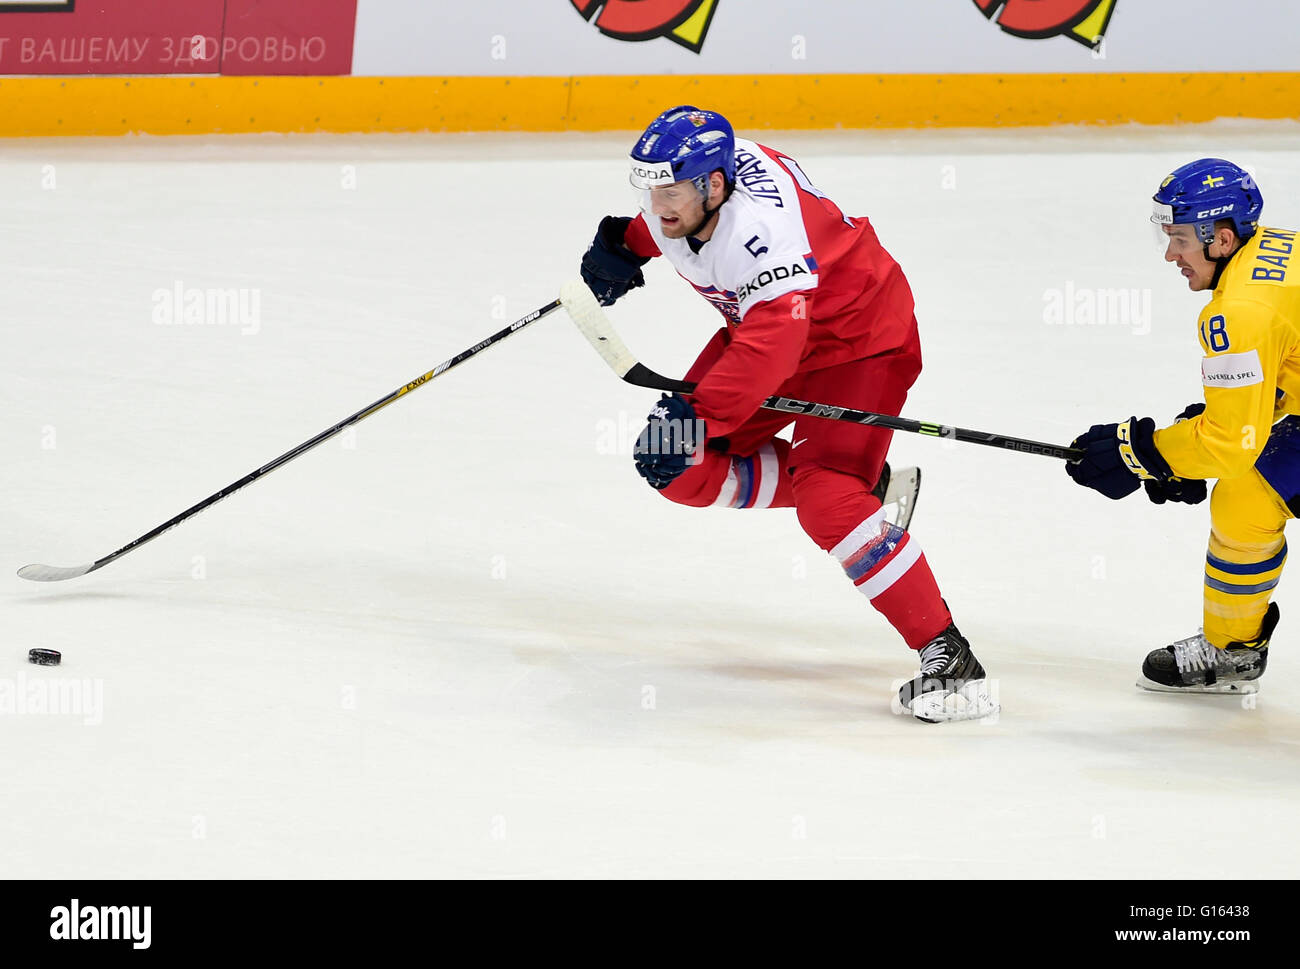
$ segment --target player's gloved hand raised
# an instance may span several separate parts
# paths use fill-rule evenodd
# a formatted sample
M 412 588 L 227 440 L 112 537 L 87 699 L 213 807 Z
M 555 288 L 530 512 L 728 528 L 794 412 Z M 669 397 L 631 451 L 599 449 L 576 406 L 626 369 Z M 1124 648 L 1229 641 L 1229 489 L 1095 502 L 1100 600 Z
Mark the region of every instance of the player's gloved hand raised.
M 601 221 L 596 236 L 581 260 L 581 276 L 602 306 L 611 306 L 632 288 L 643 286 L 645 281 L 640 267 L 650 260 L 636 255 L 623 244 L 626 231 L 632 220 L 626 217 L 605 216 Z
M 1075 439 L 1071 446 L 1084 450 L 1081 458 L 1066 465 L 1067 474 L 1077 483 L 1095 490 L 1109 498 L 1117 500 L 1137 491 L 1142 479 L 1151 478 L 1165 483 L 1173 477 L 1171 470 L 1152 441 L 1155 427 L 1153 419 L 1132 417 L 1124 422 L 1093 426 L 1083 435 Z
M 1161 481 L 1154 479 L 1145 480 L 1143 484 L 1148 497 L 1154 504 L 1162 504 L 1168 501 L 1196 504 L 1207 498 L 1207 486 L 1205 480 L 1195 479 L 1185 479 L 1173 477 L 1166 481 Z M 1206 405 L 1201 401 L 1188 406 L 1176 418 L 1175 423 L 1198 416 L 1204 411 Z
M 638 438 L 634 448 L 634 460 L 637 471 L 656 490 L 664 489 L 691 465 L 698 463 L 695 451 L 706 441 L 705 422 L 697 417 L 690 403 L 679 395 L 665 394 L 648 416 L 648 424 Z

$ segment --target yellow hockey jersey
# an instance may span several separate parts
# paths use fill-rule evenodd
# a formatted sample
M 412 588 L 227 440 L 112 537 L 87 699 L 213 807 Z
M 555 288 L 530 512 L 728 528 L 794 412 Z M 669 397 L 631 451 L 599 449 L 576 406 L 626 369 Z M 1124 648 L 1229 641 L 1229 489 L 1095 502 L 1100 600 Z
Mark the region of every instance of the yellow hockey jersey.
M 1206 409 L 1201 415 L 1155 432 L 1154 443 L 1176 476 L 1195 479 L 1232 478 L 1249 472 L 1268 439 L 1272 423 L 1286 413 L 1300 414 L 1300 256 L 1295 231 L 1261 227 L 1231 258 L 1199 320 L 1199 336 L 1203 352 L 1202 371 Z

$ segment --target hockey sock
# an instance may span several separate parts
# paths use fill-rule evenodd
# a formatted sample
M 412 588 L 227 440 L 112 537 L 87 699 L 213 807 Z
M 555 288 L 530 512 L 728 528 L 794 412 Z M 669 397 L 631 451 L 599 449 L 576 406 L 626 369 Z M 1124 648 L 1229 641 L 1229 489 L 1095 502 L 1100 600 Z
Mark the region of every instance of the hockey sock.
M 909 648 L 920 649 L 945 630 L 952 620 L 918 542 L 910 534 L 887 521 L 879 499 L 870 492 L 869 484 L 856 476 L 817 466 L 800 466 L 794 474 L 795 503 L 801 524 L 809 536 L 838 560 L 853 584 L 903 637 Z
M 1285 563 L 1287 548 L 1284 538 L 1267 547 L 1229 545 L 1212 532 L 1207 555 L 1204 585 L 1204 635 L 1212 645 L 1222 648 L 1233 642 L 1249 642 L 1258 635 L 1273 591 L 1278 583 Z

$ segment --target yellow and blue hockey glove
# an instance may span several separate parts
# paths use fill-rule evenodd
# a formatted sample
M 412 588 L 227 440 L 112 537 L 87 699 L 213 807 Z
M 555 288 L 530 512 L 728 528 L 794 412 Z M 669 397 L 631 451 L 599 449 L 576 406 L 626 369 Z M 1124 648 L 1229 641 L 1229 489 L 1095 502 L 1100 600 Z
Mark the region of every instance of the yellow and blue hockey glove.
M 1163 504 L 1167 501 L 1195 504 L 1205 500 L 1207 496 L 1207 486 L 1204 480 L 1172 477 L 1166 481 L 1151 479 L 1144 480 L 1143 485 L 1150 501 L 1156 504 Z M 1187 406 L 1175 419 L 1176 423 L 1196 417 L 1204 411 L 1206 406 L 1202 401 Z
M 1155 427 L 1153 419 L 1132 417 L 1124 422 L 1092 426 L 1086 433 L 1075 439 L 1071 446 L 1085 451 L 1081 458 L 1066 465 L 1067 474 L 1077 483 L 1097 491 L 1109 498 L 1118 500 L 1136 491 L 1144 480 L 1169 481 L 1173 476 L 1171 470 L 1154 445 L 1153 438 Z

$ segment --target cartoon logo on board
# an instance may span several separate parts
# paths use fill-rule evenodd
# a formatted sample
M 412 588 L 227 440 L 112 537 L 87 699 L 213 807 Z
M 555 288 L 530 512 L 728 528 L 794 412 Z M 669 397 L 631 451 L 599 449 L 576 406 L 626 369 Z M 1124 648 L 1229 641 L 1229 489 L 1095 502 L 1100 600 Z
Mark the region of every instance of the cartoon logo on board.
M 592 21 L 603 34 L 622 41 L 641 41 L 664 37 L 698 54 L 701 50 L 719 0 L 570 0 L 575 9 L 588 21 Z
M 1033 39 L 1065 36 L 1096 51 L 1100 47 L 1118 0 L 973 0 L 987 19 L 995 20 L 1003 31 L 1018 37 Z

